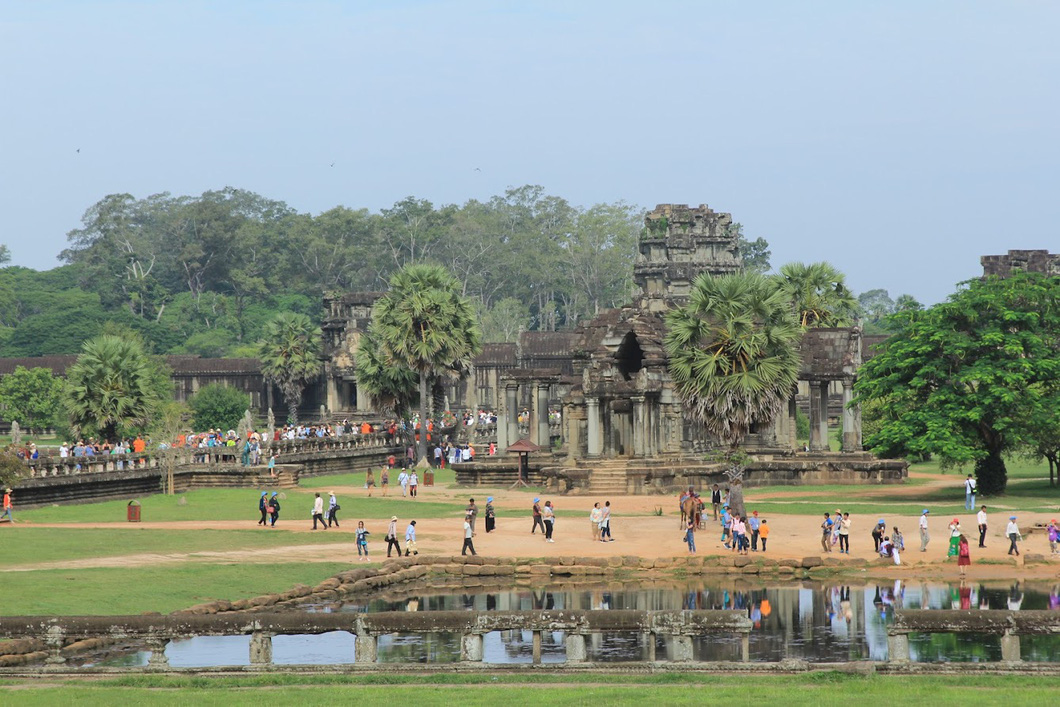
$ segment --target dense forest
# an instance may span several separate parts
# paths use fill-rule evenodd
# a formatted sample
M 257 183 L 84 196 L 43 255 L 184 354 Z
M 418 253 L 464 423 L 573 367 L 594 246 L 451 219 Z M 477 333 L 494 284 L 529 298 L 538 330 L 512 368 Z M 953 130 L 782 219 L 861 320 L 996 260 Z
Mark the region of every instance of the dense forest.
M 64 265 L 44 272 L 13 266 L 0 269 L 0 356 L 30 356 L 77 352 L 85 339 L 109 329 L 137 331 L 153 353 L 181 353 L 208 356 L 253 356 L 264 325 L 279 311 L 299 312 L 319 321 L 324 293 L 384 289 L 390 276 L 406 263 L 441 263 L 457 277 L 476 306 L 485 341 L 511 341 L 523 329 L 552 330 L 572 327 L 599 310 L 627 302 L 632 292 L 632 265 L 643 226 L 643 209 L 621 202 L 580 207 L 528 184 L 487 200 L 440 206 L 410 196 L 379 212 L 340 206 L 314 216 L 297 212 L 285 203 L 232 187 L 194 197 L 164 193 L 138 199 L 128 194 L 109 195 L 90 207 L 59 257 Z M 768 244 L 762 237 L 748 243 L 738 231 L 746 260 L 755 270 L 768 271 Z M 883 290 L 873 290 L 871 319 L 881 319 L 893 305 Z

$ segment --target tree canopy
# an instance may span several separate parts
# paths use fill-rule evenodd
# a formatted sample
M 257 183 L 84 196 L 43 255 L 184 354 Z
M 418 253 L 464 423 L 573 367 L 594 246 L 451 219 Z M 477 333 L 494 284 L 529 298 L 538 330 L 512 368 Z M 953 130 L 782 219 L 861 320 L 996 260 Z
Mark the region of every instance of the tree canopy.
M 945 302 L 925 310 L 908 309 L 892 316 L 897 333 L 884 342 L 881 352 L 863 366 L 855 388 L 858 403 L 880 403 L 863 408 L 878 416 L 878 430 L 866 439 L 866 445 L 886 455 L 936 455 L 945 466 L 974 465 L 982 493 L 1002 493 L 1008 480 L 1004 456 L 1033 441 L 1038 429 L 1045 429 L 1058 415 L 1056 390 L 1060 382 L 1060 278 L 1021 272 L 1006 279 L 992 277 L 968 281 Z
M 753 272 L 715 277 L 704 274 L 695 281 L 688 303 L 670 312 L 667 317 L 668 330 L 665 342 L 674 383 L 691 416 L 704 424 L 707 430 L 734 450 L 753 424 L 768 424 L 773 420 L 796 384 L 800 361 L 798 347 L 802 332 L 795 319 L 786 294 L 772 279 Z
M 55 426 L 62 407 L 64 385 L 62 380 L 54 376 L 50 369 L 42 368 L 28 369 L 22 366 L 17 366 L 14 372 L 0 379 L 0 412 L 8 421 L 17 421 L 32 433 L 39 433 Z
M 306 385 L 320 374 L 322 367 L 320 355 L 321 331 L 307 315 L 282 311 L 266 325 L 259 343 L 258 355 L 261 360 L 262 372 L 266 380 L 275 384 L 280 388 L 288 408 L 288 422 L 297 422 L 297 412 Z
M 251 406 L 250 395 L 236 388 L 219 384 L 210 384 L 199 389 L 189 402 L 192 413 L 192 424 L 194 429 L 199 431 L 217 428 L 226 430 L 236 428 L 244 414 Z
M 807 264 L 795 262 L 781 266 L 778 278 L 780 286 L 787 296 L 802 327 L 833 327 L 848 326 L 852 323 L 857 312 L 857 301 L 845 284 L 844 275 L 830 264 L 825 262 Z

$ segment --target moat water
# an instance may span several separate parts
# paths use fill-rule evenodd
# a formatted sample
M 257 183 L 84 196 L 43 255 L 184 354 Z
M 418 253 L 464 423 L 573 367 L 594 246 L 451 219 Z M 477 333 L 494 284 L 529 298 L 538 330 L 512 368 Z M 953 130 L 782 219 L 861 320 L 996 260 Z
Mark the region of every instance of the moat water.
M 992 583 L 943 584 L 895 580 L 884 584 L 808 583 L 753 588 L 698 582 L 682 586 L 620 589 L 555 587 L 434 594 L 423 591 L 403 599 L 302 607 L 309 611 L 374 612 L 391 611 L 582 609 L 587 610 L 632 609 L 649 610 L 726 609 L 745 611 L 754 624 L 750 637 L 751 661 L 805 660 L 817 663 L 888 659 L 887 630 L 896 609 L 992 609 L 1060 611 L 1060 584 Z M 273 662 L 277 664 L 339 664 L 355 662 L 354 636 L 345 631 L 316 635 L 273 637 Z M 969 662 L 1001 660 L 1000 644 L 997 636 L 935 634 L 910 636 L 911 659 L 921 662 Z M 174 668 L 249 665 L 249 636 L 201 637 L 170 642 L 165 649 L 168 662 Z M 395 634 L 378 638 L 379 662 L 455 662 L 460 656 L 460 635 L 440 634 Z M 649 648 L 646 637 L 632 633 L 594 634 L 586 639 L 589 660 L 603 662 L 647 660 Z M 490 663 L 531 663 L 533 635 L 528 631 L 499 631 L 484 636 L 484 661 Z M 711 636 L 693 639 L 696 660 L 739 660 L 739 637 Z M 1023 660 L 1060 662 L 1060 636 L 1021 637 Z M 564 662 L 563 632 L 550 632 L 542 635 L 542 662 Z M 132 649 L 91 664 L 113 666 L 146 665 L 150 652 Z M 657 638 L 656 659 L 667 660 L 669 647 L 667 638 Z

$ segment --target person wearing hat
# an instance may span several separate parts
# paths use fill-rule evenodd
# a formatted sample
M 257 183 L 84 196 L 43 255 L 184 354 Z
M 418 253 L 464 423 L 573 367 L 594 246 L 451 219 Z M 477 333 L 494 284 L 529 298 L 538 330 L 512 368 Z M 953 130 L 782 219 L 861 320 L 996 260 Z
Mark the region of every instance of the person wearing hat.
M 267 491 L 262 491 L 259 501 L 259 509 L 261 517 L 257 524 L 267 528 L 268 522 L 267 518 L 268 512 Z
M 3 500 L 3 512 L 0 516 L 0 520 L 7 519 L 7 521 L 13 524 L 13 508 L 11 494 L 12 496 L 12 490 L 10 487 L 6 487 L 4 491 Z
M 919 523 L 919 527 L 921 542 L 920 552 L 926 552 L 927 546 L 930 540 L 930 537 L 928 529 L 928 519 L 927 517 L 930 511 L 927 509 L 923 509 Z
M 414 555 L 418 555 L 418 552 L 416 542 L 416 521 L 412 519 L 406 529 L 405 537 L 406 545 L 405 554 L 406 558 L 410 555 L 410 551 Z
M 533 500 L 532 514 L 533 518 L 532 534 L 536 534 L 536 529 L 540 526 L 544 533 L 545 529 L 542 519 L 542 514 L 540 506 L 540 498 L 536 497 Z
M 487 534 L 491 532 L 495 529 L 495 510 L 492 504 L 493 500 L 492 496 L 486 498 L 487 500 L 485 510 L 485 518 L 484 522 L 485 530 Z
M 327 514 L 327 527 L 331 528 L 333 523 L 335 527 L 339 527 L 339 523 L 337 517 L 337 513 L 341 508 L 337 501 L 334 491 L 329 491 L 329 502 Z
M 874 527 L 871 533 L 874 543 L 874 551 L 878 553 L 879 551 L 879 547 L 886 532 L 886 524 L 885 519 L 880 518 Z
M 1006 535 L 1010 540 L 1010 546 L 1008 554 L 1019 556 L 1020 554 L 1017 543 L 1023 539 L 1016 521 L 1017 517 L 1014 515 L 1010 517 L 1009 522 L 1006 528 Z
M 391 553 L 392 549 L 396 549 L 398 558 L 402 556 L 402 551 L 396 536 L 397 524 L 398 519 L 396 515 L 391 517 L 386 533 L 385 539 L 387 543 L 387 558 L 391 557 Z
M 281 507 L 278 497 L 278 492 L 273 491 L 269 499 L 268 509 L 269 509 L 271 523 L 270 527 L 274 527 L 278 519 Z

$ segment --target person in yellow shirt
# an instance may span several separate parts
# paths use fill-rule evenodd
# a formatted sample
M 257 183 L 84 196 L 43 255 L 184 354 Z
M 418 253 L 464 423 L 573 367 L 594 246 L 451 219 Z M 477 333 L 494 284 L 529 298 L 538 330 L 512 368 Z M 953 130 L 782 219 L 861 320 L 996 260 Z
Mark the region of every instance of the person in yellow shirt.
M 762 552 L 766 551 L 767 542 L 769 534 L 769 527 L 767 521 L 763 519 L 760 524 L 759 533 L 759 537 Z

